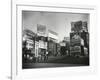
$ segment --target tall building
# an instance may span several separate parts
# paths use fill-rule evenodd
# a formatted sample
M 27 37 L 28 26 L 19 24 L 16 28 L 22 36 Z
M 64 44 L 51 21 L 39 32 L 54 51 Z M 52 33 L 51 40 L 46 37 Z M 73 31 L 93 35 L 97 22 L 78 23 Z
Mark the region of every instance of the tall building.
M 51 30 L 48 30 L 48 51 L 50 55 L 56 55 L 57 53 L 57 51 L 59 47 L 60 46 L 56 44 L 58 44 L 58 34 L 55 32 Z
M 37 36 L 38 40 L 36 40 L 37 45 L 36 46 L 36 57 L 38 57 L 38 56 L 43 54 L 43 56 L 46 52 L 47 48 L 47 30 L 46 26 L 41 24 L 37 24 Z
M 84 50 L 84 48 L 87 48 L 88 52 L 89 55 L 89 38 L 88 27 L 87 22 L 77 21 L 78 22 L 73 22 L 71 23 L 71 27 L 70 40 L 70 53 L 73 55 L 85 55 Z
M 35 53 L 35 38 L 36 34 L 30 30 L 26 29 L 24 31 L 23 29 L 23 34 L 22 39 L 23 37 L 22 42 L 22 50 L 23 62 L 26 62 L 31 60 L 32 61 L 34 57 Z

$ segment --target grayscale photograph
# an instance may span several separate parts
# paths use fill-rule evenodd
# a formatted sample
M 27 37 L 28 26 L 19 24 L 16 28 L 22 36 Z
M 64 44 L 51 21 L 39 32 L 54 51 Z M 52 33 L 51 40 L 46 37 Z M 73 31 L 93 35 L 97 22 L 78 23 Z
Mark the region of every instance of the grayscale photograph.
M 89 14 L 85 13 L 76 13 L 62 12 L 36 11 L 31 11 L 23 10 L 22 13 L 22 69 L 46 68 L 65 67 L 72 67 L 89 66 L 89 55 L 90 57 L 89 48 Z

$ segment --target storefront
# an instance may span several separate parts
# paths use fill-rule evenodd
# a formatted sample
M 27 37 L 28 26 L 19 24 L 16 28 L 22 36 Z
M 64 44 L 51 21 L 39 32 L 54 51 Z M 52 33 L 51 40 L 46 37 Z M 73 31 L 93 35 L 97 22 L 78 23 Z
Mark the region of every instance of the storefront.
M 22 49 L 23 61 L 26 62 L 32 62 L 35 54 L 35 35 L 37 35 L 30 30 L 24 30 L 23 33 L 23 40 L 22 41 L 23 45 L 22 43 L 23 48 Z
M 46 37 L 40 36 L 39 45 L 39 55 L 47 53 L 46 52 L 47 48 L 47 44 Z

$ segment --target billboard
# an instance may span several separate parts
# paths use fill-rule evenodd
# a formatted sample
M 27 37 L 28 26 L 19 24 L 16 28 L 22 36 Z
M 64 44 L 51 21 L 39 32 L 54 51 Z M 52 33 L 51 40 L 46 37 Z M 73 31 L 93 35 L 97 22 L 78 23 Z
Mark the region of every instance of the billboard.
M 76 22 L 72 22 L 71 25 L 71 31 L 76 32 L 80 32 L 82 29 L 82 21 L 78 21 Z
M 49 30 L 48 33 L 48 37 L 49 37 L 56 40 L 57 42 L 59 38 L 58 39 L 58 34 L 56 32 Z
M 79 21 L 75 22 L 71 22 L 71 31 L 76 32 L 81 32 L 83 29 L 85 32 L 89 32 L 88 31 L 87 25 L 88 27 L 86 20 L 85 22 Z
M 46 34 L 46 26 L 45 25 L 37 24 L 37 31 L 38 35 L 43 36 L 47 35 Z

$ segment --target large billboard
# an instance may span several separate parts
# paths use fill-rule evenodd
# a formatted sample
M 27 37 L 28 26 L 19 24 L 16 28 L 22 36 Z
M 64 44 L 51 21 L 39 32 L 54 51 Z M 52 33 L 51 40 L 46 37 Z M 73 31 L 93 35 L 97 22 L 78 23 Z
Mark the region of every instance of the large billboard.
M 76 32 L 81 32 L 83 29 L 85 32 L 89 32 L 88 31 L 87 25 L 88 27 L 87 22 L 78 21 L 76 22 L 71 22 L 71 31 Z
M 51 30 L 48 30 L 48 37 L 53 39 L 57 41 L 58 41 L 59 37 L 58 39 L 58 34 L 55 32 Z
M 76 22 L 72 22 L 71 25 L 71 31 L 76 32 L 80 32 L 78 31 L 82 30 L 82 21 L 78 21 Z
M 37 31 L 38 35 L 43 36 L 47 35 L 46 34 L 46 26 L 45 25 L 37 24 Z

